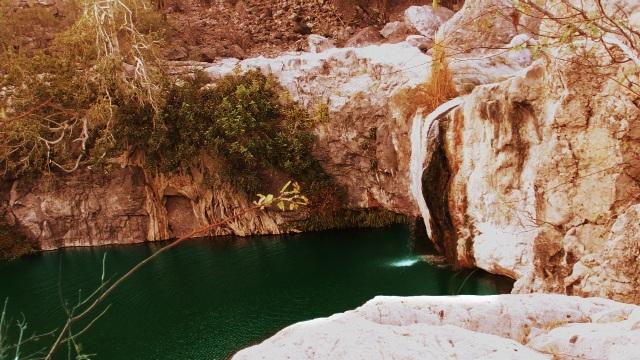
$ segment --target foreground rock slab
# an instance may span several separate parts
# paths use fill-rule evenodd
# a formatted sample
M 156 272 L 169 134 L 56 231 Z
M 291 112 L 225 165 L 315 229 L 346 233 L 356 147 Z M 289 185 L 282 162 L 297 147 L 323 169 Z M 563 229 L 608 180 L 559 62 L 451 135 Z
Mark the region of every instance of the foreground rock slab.
M 599 298 L 585 298 L 547 294 L 518 295 L 434 297 L 430 296 L 410 297 L 376 297 L 357 309 L 329 317 L 298 323 L 286 328 L 261 344 L 242 350 L 232 358 L 237 360 L 268 359 L 505 359 L 640 359 L 640 307 Z

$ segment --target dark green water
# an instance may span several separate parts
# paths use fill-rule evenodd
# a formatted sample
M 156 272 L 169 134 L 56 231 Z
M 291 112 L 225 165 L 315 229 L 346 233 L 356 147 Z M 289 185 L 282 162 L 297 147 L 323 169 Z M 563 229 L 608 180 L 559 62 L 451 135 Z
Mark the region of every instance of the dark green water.
M 80 341 L 87 352 L 97 354 L 96 359 L 222 359 L 243 347 L 260 341 L 286 326 L 295 322 L 328 315 L 357 307 L 376 295 L 447 295 L 457 292 L 467 274 L 457 274 L 428 265 L 413 253 L 410 231 L 402 225 L 385 229 L 338 231 L 276 237 L 233 238 L 195 240 L 182 245 L 151 263 L 113 293 L 107 302 L 113 306 Z M 88 291 L 96 288 L 100 280 L 102 256 L 107 253 L 107 275 L 119 275 L 159 247 L 155 244 L 85 249 L 71 249 L 45 253 L 0 264 L 0 299 L 9 298 L 9 313 L 15 319 L 25 316 L 32 331 L 42 332 L 60 326 L 64 320 L 58 288 L 61 268 L 63 297 L 72 302 L 78 289 Z M 488 275 L 476 272 L 466 281 L 460 293 L 469 294 L 492 294 L 509 290 L 509 284 Z

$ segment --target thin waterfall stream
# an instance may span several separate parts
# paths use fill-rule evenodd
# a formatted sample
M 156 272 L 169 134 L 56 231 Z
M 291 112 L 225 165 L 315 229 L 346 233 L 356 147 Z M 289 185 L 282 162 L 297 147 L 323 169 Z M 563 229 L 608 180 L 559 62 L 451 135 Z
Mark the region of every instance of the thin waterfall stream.
M 411 146 L 410 168 L 409 172 L 410 180 L 410 191 L 418 206 L 425 225 L 428 237 L 432 240 L 432 230 L 430 224 L 431 216 L 426 202 L 423 195 L 422 180 L 422 176 L 432 152 L 429 148 L 429 138 L 432 125 L 439 119 L 455 108 L 463 103 L 463 97 L 457 97 L 446 102 L 439 106 L 425 117 L 418 115 L 414 117 L 410 136 Z

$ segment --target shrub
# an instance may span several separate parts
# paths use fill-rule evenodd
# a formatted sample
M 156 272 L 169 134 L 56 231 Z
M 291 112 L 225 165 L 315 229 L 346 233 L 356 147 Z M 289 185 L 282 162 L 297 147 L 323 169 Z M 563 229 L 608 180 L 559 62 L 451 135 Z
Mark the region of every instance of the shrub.
M 443 46 L 436 44 L 433 49 L 433 57 L 431 65 L 431 72 L 428 81 L 411 89 L 405 90 L 396 95 L 393 100 L 395 104 L 399 106 L 402 111 L 402 116 L 406 119 L 411 118 L 419 109 L 426 115 L 445 102 L 457 96 L 457 92 L 449 69 L 445 51 Z
M 26 50 L 9 46 L 12 40 L 25 34 L 19 33 L 0 38 L 0 112 L 0 176 L 16 176 L 28 171 L 49 171 L 53 169 L 72 171 L 89 162 L 90 155 L 103 156 L 105 149 L 113 145 L 114 139 L 111 134 L 111 127 L 115 122 L 112 111 L 118 99 L 130 102 L 156 104 L 158 68 L 154 64 L 154 45 L 161 35 L 155 15 L 140 0 L 129 0 L 124 3 L 93 0 L 85 3 L 85 11 L 67 26 L 62 22 L 56 23 L 56 18 L 40 13 L 25 18 L 0 10 L 0 25 L 9 24 L 14 31 L 25 32 L 31 26 L 55 29 L 52 40 L 41 47 Z M 137 28 L 137 24 L 143 25 L 145 33 Z M 34 20 L 33 24 L 24 24 L 28 20 Z
M 310 182 L 326 181 L 328 177 L 314 158 L 311 151 L 314 140 L 312 129 L 317 120 L 288 97 L 286 93 L 273 78 L 267 76 L 254 69 L 243 74 L 235 73 L 224 77 L 212 84 L 208 84 L 208 77 L 201 73 L 192 78 L 184 79 L 175 84 L 168 85 L 163 104 L 154 127 L 151 120 L 153 112 L 149 106 L 140 107 L 135 104 L 120 106 L 117 112 L 118 122 L 115 129 L 115 137 L 123 140 L 121 147 L 126 148 L 133 146 L 145 152 L 148 166 L 164 171 L 173 171 L 189 165 L 202 152 L 222 160 L 226 177 L 243 190 L 250 193 L 266 190 L 264 178 L 271 169 L 286 173 L 290 178 Z

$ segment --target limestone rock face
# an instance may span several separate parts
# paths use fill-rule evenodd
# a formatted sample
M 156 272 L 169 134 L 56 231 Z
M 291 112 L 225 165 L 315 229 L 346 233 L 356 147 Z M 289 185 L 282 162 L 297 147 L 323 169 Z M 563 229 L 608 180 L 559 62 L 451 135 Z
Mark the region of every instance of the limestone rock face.
M 404 43 L 368 46 L 359 48 L 334 48 L 318 54 L 304 53 L 292 53 L 273 58 L 256 58 L 233 63 L 216 63 L 206 70 L 215 77 L 230 71 L 237 65 L 244 69 L 260 69 L 264 72 L 273 74 L 295 99 L 313 111 L 321 104 L 327 104 L 329 111 L 329 120 L 316 128 L 317 141 L 315 155 L 324 167 L 348 192 L 347 206 L 354 208 L 384 207 L 401 213 L 413 213 L 415 204 L 408 194 L 407 171 L 410 152 L 408 138 L 408 122 L 395 114 L 391 102 L 394 93 L 416 85 L 427 77 L 430 58 L 418 49 Z
M 346 205 L 352 208 L 369 208 L 382 207 L 397 212 L 412 215 L 419 214 L 414 200 L 409 194 L 408 179 L 410 148 L 409 132 L 412 120 L 403 118 L 394 98 L 398 92 L 415 86 L 428 78 L 431 57 L 407 42 L 395 44 L 372 45 L 359 48 L 333 48 L 318 54 L 310 53 L 289 53 L 273 58 L 263 58 L 247 59 L 242 61 L 229 59 L 211 64 L 206 70 L 214 78 L 230 72 L 237 66 L 243 69 L 259 69 L 263 72 L 273 74 L 289 92 L 293 98 L 312 110 L 320 104 L 329 105 L 329 121 L 316 127 L 317 142 L 314 153 L 323 166 L 347 191 L 348 199 Z M 530 61 L 518 62 L 506 58 L 498 63 L 493 59 L 474 59 L 450 63 L 457 84 L 484 84 L 499 81 L 514 75 L 529 65 Z
M 184 235 L 195 229 L 221 220 L 248 206 L 249 202 L 245 195 L 236 192 L 229 184 L 219 183 L 213 186 L 202 181 L 204 174 L 200 169 L 192 168 L 189 173 L 177 175 L 151 174 L 139 166 L 131 164 L 104 174 L 86 170 L 67 175 L 57 175 L 53 178 L 27 179 L 17 179 L 10 185 L 10 189 L 0 200 L 0 213 L 10 225 L 15 225 L 31 240 L 35 241 L 40 249 L 49 250 L 72 246 L 92 246 L 112 244 L 125 244 L 167 239 Z M 276 213 L 259 212 L 240 217 L 229 225 L 201 235 L 227 235 L 272 234 L 279 233 L 278 223 L 282 221 Z
M 145 210 L 144 175 L 140 169 L 134 168 L 117 169 L 109 175 L 99 175 L 89 171 L 82 171 L 75 174 L 57 178 L 34 180 L 20 179 L 13 182 L 7 195 L 0 207 L 4 207 L 10 224 L 19 226 L 27 237 L 37 241 L 40 248 L 47 250 L 67 246 L 86 246 L 116 243 L 128 243 L 146 241 L 148 225 L 147 216 Z
M 491 48 L 507 45 L 515 35 L 532 32 L 536 32 L 540 22 L 535 18 L 522 15 L 516 8 L 516 3 L 511 0 L 466 0 L 462 8 L 445 22 L 437 31 L 437 38 L 444 41 L 444 46 L 453 53 L 475 55 L 495 51 Z
M 586 299 L 559 295 L 533 294 L 517 295 L 438 297 L 376 297 L 357 309 L 322 319 L 317 319 L 292 325 L 260 344 L 240 351 L 232 358 L 240 360 L 267 359 L 387 359 L 391 358 L 412 359 L 478 359 L 573 359 L 577 358 L 602 359 L 635 359 L 640 357 L 640 307 L 597 298 Z
M 464 98 L 464 104 L 450 114 L 443 124 L 445 135 L 444 145 L 450 176 L 448 206 L 453 232 L 449 231 L 447 239 L 456 239 L 448 246 L 462 265 L 473 265 L 517 279 L 515 290 L 521 292 L 539 291 L 604 296 L 628 302 L 639 302 L 637 200 L 640 196 L 640 184 L 637 180 L 640 169 L 640 110 L 629 96 L 613 81 L 604 81 L 596 76 L 583 74 L 580 69 L 561 63 L 544 63 L 540 60 L 521 74 L 503 82 L 477 87 Z M 424 192 L 428 194 L 430 184 L 424 183 Z
M 346 206 L 352 208 L 384 208 L 409 215 L 418 215 L 416 204 L 409 192 L 408 175 L 410 152 L 409 132 L 411 119 L 404 119 L 394 97 L 398 93 L 428 79 L 431 58 L 409 42 L 366 46 L 358 48 L 332 48 L 320 37 L 310 36 L 317 52 L 298 52 L 286 53 L 274 58 L 226 59 L 214 63 L 182 62 L 171 63 L 173 74 L 186 74 L 204 68 L 213 79 L 232 72 L 237 65 L 244 69 L 259 69 L 268 74 L 273 74 L 294 98 L 313 112 L 324 104 L 329 110 L 328 121 L 319 125 L 315 130 L 317 141 L 314 152 L 322 165 L 347 191 Z M 185 234 L 189 230 L 234 214 L 235 209 L 246 207 L 250 200 L 223 182 L 212 184 L 204 182 L 205 174 L 216 174 L 216 166 L 205 161 L 197 167 L 179 175 L 151 174 L 142 170 L 143 161 L 132 156 L 113 165 L 119 170 L 100 175 L 87 172 L 60 176 L 54 187 L 49 187 L 44 180 L 33 182 L 22 179 L 16 180 L 12 196 L 0 192 L 0 216 L 24 229 L 28 237 L 39 242 L 44 250 L 67 246 L 129 243 L 165 239 Z M 451 64 L 457 84 L 485 84 L 505 79 L 523 69 L 528 63 L 475 59 Z M 278 233 L 283 220 L 277 214 L 262 214 L 244 217 L 215 233 L 241 235 Z

